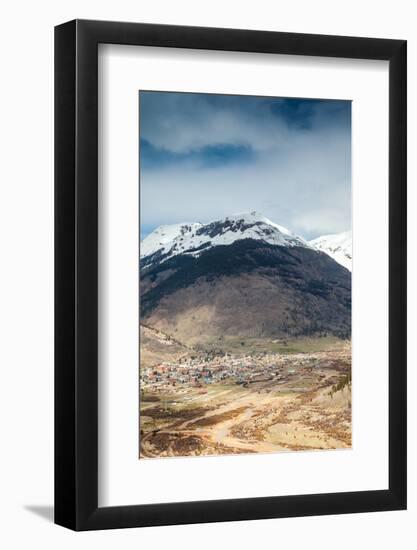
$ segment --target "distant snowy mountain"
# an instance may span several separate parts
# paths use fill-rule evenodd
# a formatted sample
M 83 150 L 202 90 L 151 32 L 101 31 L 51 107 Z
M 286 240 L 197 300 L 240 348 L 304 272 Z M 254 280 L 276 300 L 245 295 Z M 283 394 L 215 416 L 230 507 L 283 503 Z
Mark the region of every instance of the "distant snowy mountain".
M 177 255 L 185 255 L 196 257 L 216 246 L 229 245 L 239 240 L 248 239 L 258 240 L 271 245 L 277 245 L 283 247 L 293 247 L 314 248 L 307 241 L 292 233 L 287 229 L 273 222 L 257 212 L 237 214 L 205 224 L 197 223 L 189 223 L 161 226 L 156 229 L 141 242 L 140 253 L 142 268 L 153 262 L 161 263 Z
M 340 264 L 345 267 L 350 271 L 352 271 L 352 236 L 351 231 L 329 235 L 325 235 L 309 241 L 309 244 L 322 251 L 327 254 Z

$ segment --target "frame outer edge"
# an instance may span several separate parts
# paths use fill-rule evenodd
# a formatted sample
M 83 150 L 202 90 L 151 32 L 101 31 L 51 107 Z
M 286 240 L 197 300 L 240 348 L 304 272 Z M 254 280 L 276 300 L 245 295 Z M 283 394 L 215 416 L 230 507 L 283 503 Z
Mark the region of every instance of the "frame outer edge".
M 390 59 L 389 70 L 389 273 L 389 487 L 400 509 L 406 509 L 407 505 L 407 42 L 403 40 Z
M 54 486 L 54 522 L 74 530 L 76 522 L 76 470 L 75 453 L 76 449 L 75 410 L 76 399 L 75 382 L 75 266 L 76 258 L 74 236 L 75 238 L 75 153 L 76 131 L 75 125 L 76 79 L 75 61 L 76 57 L 76 23 L 72 21 L 55 28 L 54 43 L 55 58 L 54 105 L 55 118 L 54 127 L 55 138 L 54 142 L 55 156 L 54 174 L 55 198 L 54 222 L 55 226 L 55 355 L 54 359 L 55 383 L 54 391 L 55 409 L 54 423 L 55 439 L 54 447 L 55 463 Z
M 406 66 L 404 41 L 221 29 L 76 20 L 59 26 L 55 31 L 55 232 L 56 313 L 55 354 L 55 437 L 55 522 L 75 530 L 84 530 L 318 515 L 403 509 L 405 505 L 406 477 L 405 384 L 405 336 L 398 328 L 405 329 L 405 193 L 405 166 Z M 232 500 L 191 502 L 98 508 L 98 432 L 97 297 L 98 251 L 97 129 L 98 115 L 97 47 L 100 42 L 107 43 L 240 51 L 254 51 L 286 54 L 390 60 L 390 268 L 390 350 L 390 439 L 389 490 Z M 393 319 L 398 325 L 396 330 L 392 325 Z

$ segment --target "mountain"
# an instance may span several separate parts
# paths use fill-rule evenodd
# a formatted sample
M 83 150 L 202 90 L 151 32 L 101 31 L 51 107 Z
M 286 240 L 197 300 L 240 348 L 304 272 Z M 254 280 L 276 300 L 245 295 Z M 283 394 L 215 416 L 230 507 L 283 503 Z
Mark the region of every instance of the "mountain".
M 180 341 L 192 345 L 232 338 L 261 338 L 332 334 L 342 337 L 350 336 L 351 318 L 351 274 L 329 256 L 290 231 L 255 212 L 231 216 L 206 224 L 183 224 L 159 227 L 141 243 L 140 278 L 140 300 L 141 320 L 148 326 Z
M 227 217 L 223 220 L 214 221 L 206 224 L 196 223 L 189 223 L 160 226 L 142 241 L 140 250 L 141 266 L 143 268 L 154 263 L 161 263 L 175 256 L 182 255 L 188 255 L 196 258 L 213 247 L 224 245 L 229 245 L 239 240 L 253 239 L 273 245 L 288 247 L 298 246 L 312 248 L 305 240 L 292 233 L 284 227 L 274 223 L 257 212 L 253 211 Z
M 316 248 L 324 252 L 334 259 L 337 262 L 352 272 L 352 236 L 351 231 L 341 233 L 322 236 L 308 242 Z

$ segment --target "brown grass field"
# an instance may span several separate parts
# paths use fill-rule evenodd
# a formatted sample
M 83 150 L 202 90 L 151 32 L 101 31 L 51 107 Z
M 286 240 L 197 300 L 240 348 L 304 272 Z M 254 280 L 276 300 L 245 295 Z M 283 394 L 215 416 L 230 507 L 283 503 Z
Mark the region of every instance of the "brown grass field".
M 309 339 L 290 341 L 254 341 L 243 346 L 236 342 L 229 342 L 227 350 L 209 350 L 195 352 L 188 348 L 181 349 L 179 342 L 167 342 L 165 337 L 158 335 L 157 343 L 153 337 L 153 353 L 141 350 L 142 363 L 140 389 L 140 458 L 168 457 L 338 449 L 351 448 L 351 349 L 350 342 L 329 338 Z M 162 355 L 156 352 L 158 345 L 165 351 Z

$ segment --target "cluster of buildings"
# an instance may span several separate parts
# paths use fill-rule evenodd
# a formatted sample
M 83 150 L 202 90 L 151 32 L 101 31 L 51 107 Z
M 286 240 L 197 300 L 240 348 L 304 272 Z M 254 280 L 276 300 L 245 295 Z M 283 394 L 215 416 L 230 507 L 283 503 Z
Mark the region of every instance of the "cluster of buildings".
M 190 386 L 201 387 L 208 384 L 223 383 L 233 383 L 245 386 L 257 382 L 265 382 L 274 380 L 279 383 L 279 379 L 286 379 L 300 367 L 308 366 L 308 361 L 304 355 L 295 355 L 291 357 L 292 361 L 288 362 L 288 356 L 284 357 L 277 354 L 263 354 L 247 356 L 239 356 L 226 354 L 215 356 L 202 354 L 198 357 L 186 357 L 176 362 L 165 362 L 155 366 L 141 369 L 141 389 L 163 390 L 178 389 L 182 386 L 188 387 Z

